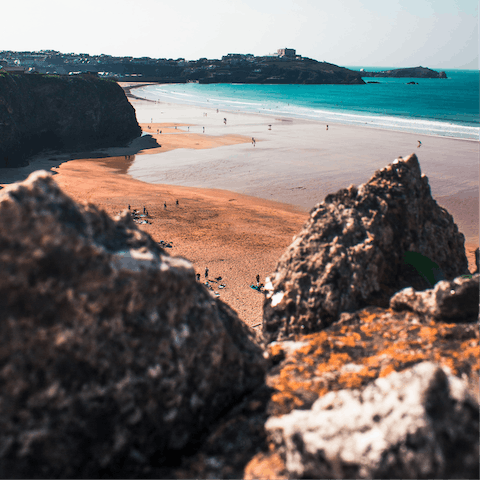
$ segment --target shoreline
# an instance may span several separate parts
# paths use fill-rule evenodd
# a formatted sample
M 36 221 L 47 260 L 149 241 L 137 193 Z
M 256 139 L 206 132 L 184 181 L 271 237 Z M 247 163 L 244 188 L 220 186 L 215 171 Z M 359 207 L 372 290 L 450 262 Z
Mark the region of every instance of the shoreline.
M 345 123 L 335 119 L 324 120 L 307 118 L 300 116 L 294 116 L 276 115 L 272 113 L 265 112 L 233 110 L 229 107 L 225 108 L 222 107 L 222 111 L 234 114 L 243 115 L 257 115 L 272 119 L 279 117 L 288 120 L 298 120 L 319 123 L 325 125 L 325 123 L 332 124 L 371 129 L 388 132 L 396 132 L 414 135 L 421 135 L 426 137 L 443 138 L 453 140 L 459 140 L 479 143 L 479 139 L 470 138 L 466 138 L 444 135 L 440 135 L 425 133 L 419 133 L 406 130 L 382 128 L 381 126 L 368 125 L 367 122 L 355 124 Z M 134 95 L 130 93 L 131 96 L 137 100 L 155 103 L 159 105 L 162 104 L 167 104 L 183 106 L 188 106 L 205 109 L 211 109 L 215 110 L 216 107 L 204 106 L 195 104 L 183 103 L 175 103 L 175 101 L 156 101 Z M 133 89 L 153 85 L 184 85 L 182 84 L 171 84 L 155 83 L 151 82 L 136 86 L 127 86 L 129 93 Z M 465 125 L 455 124 L 448 122 L 441 122 L 437 120 L 433 120 L 427 119 L 428 122 L 437 122 L 441 124 L 448 123 L 448 124 L 462 127 Z M 390 117 L 401 120 L 404 117 Z M 125 82 L 119 82 L 119 85 L 123 85 Z M 372 118 L 378 118 L 374 115 L 371 115 Z M 361 113 L 351 111 L 354 113 L 360 114 Z M 370 117 L 368 114 L 366 117 Z
M 453 215 L 468 243 L 478 243 L 478 142 L 455 142 L 456 138 L 430 137 L 392 131 L 356 128 L 350 125 L 332 126 L 327 133 L 323 124 L 313 121 L 275 119 L 268 131 L 269 120 L 261 115 L 239 114 L 229 113 L 226 127 L 222 122 L 225 112 L 215 113 L 216 109 L 207 109 L 179 104 L 147 102 L 135 100 L 131 103 L 137 107 L 137 116 L 145 131 L 152 117 L 168 119 L 191 126 L 189 133 L 185 127 L 180 129 L 185 138 L 199 133 L 205 137 L 235 133 L 249 138 L 253 136 L 257 139 L 256 149 L 244 143 L 206 150 L 189 150 L 183 148 L 137 156 L 128 173 L 138 179 L 156 184 L 179 185 L 203 188 L 219 188 L 257 197 L 287 203 L 308 211 L 328 194 L 353 184 L 358 185 L 368 180 L 374 172 L 397 158 L 415 152 L 419 158 L 423 173 L 428 176 L 434 198 Z M 421 148 L 417 148 L 418 137 L 424 142 Z M 162 144 L 162 135 L 154 135 L 158 142 Z M 202 125 L 206 125 L 206 133 L 202 134 Z M 209 112 L 205 118 L 202 113 Z
M 209 278 L 221 276 L 226 288 L 216 290 L 222 300 L 232 307 L 246 324 L 258 328 L 262 320 L 263 295 L 250 288 L 259 273 L 262 283 L 275 269 L 276 263 L 309 217 L 309 208 L 290 200 L 310 196 L 313 203 L 323 202 L 322 190 L 328 194 L 349 186 L 349 176 L 361 183 L 360 175 L 370 179 L 377 167 L 382 168 L 399 155 L 387 155 L 358 129 L 334 127 L 320 139 L 320 146 L 310 143 L 325 131 L 306 121 L 273 122 L 272 132 L 267 130 L 268 121 L 258 115 L 228 114 L 228 125 L 223 125 L 223 113 L 217 117 L 209 109 L 207 118 L 202 115 L 207 109 L 150 102 L 129 97 L 144 131 L 152 136 L 139 137 L 137 147 L 104 149 L 92 156 L 46 155 L 36 158 L 28 168 L 0 170 L 0 183 L 6 184 L 26 178 L 27 173 L 41 168 L 52 171 L 59 186 L 76 201 L 93 203 L 113 216 L 126 209 L 128 204 L 140 211 L 145 204 L 149 213 L 150 224 L 138 226 L 158 241 L 172 242 L 173 248 L 165 250 L 171 255 L 188 258 L 204 283 L 204 270 L 207 265 L 210 271 Z M 439 203 L 448 210 L 466 238 L 465 246 L 470 269 L 474 268 L 474 251 L 478 244 L 478 186 L 472 214 L 466 215 L 472 208 L 472 198 L 457 191 L 451 191 L 451 198 Z M 213 186 L 195 186 L 151 182 L 155 172 L 147 166 L 149 162 L 160 168 L 163 161 L 169 163 L 176 158 L 193 164 L 180 170 L 202 173 L 207 179 L 213 176 Z M 412 134 L 401 134 L 405 142 L 396 143 L 392 151 L 400 150 L 404 157 L 411 152 Z M 448 160 L 453 150 L 458 161 L 469 153 L 452 147 L 452 142 L 443 138 L 440 142 L 448 146 L 445 153 Z M 242 182 L 248 187 L 245 193 L 222 187 L 220 180 L 230 177 L 231 185 Z M 446 190 L 460 170 L 458 166 L 446 172 L 441 187 Z M 140 180 L 130 174 L 135 164 L 140 165 L 148 177 Z M 256 147 L 251 144 L 249 131 L 260 126 L 263 132 L 258 135 Z M 362 138 L 366 153 L 362 154 L 353 144 Z M 300 181 L 307 181 L 317 189 L 299 189 Z M 292 137 L 299 137 L 287 148 L 280 145 L 282 137 L 288 142 Z M 321 175 L 312 177 L 312 168 L 320 165 Z M 231 162 L 240 168 L 230 173 L 226 166 Z M 157 135 L 152 129 L 158 125 L 162 125 L 163 134 Z M 203 164 L 197 155 L 214 156 Z M 471 222 L 470 235 L 466 235 L 463 226 Z M 162 146 L 151 148 L 151 137 Z M 206 133 L 202 133 L 202 123 L 207 124 Z M 422 171 L 427 171 L 421 155 Z M 462 149 L 470 144 L 461 141 Z M 377 151 L 376 158 L 371 158 L 373 150 Z M 212 281 L 213 286 L 218 288 L 220 284 Z M 271 183 L 261 183 L 268 177 Z M 360 132 L 352 136 L 346 132 Z M 151 124 L 152 116 L 158 121 Z M 219 155 L 224 163 L 218 162 Z

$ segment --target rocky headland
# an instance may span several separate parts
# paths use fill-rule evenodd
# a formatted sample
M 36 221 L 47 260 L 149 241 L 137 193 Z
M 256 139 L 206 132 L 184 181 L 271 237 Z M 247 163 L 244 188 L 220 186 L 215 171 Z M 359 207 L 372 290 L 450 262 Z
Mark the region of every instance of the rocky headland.
M 245 62 L 225 65 L 213 63 L 216 68 L 210 70 L 186 69 L 182 72 L 182 76 L 188 81 L 197 81 L 202 84 L 215 83 L 237 83 L 260 84 L 365 84 L 359 73 L 337 65 L 306 58 L 296 60 L 266 59 L 257 63 Z
M 122 146 L 141 135 L 141 130 L 137 122 L 134 109 L 128 101 L 122 89 L 113 81 L 101 80 L 92 76 L 64 77 L 45 75 L 22 75 L 0 74 L 0 168 L 26 166 L 29 157 L 45 150 L 61 152 L 84 151 L 95 148 Z
M 478 450 L 479 410 L 478 274 L 468 274 L 462 237 L 451 216 L 434 201 L 415 154 L 378 170 L 366 184 L 338 191 L 313 208 L 310 219 L 279 261 L 267 287 L 262 334 L 252 332 L 230 308 L 197 281 L 189 261 L 170 256 L 124 213 L 113 219 L 93 205 L 78 205 L 64 194 L 47 172 L 35 172 L 24 182 L 5 188 L 0 194 L 0 362 L 0 476 L 12 478 L 336 478 L 479 478 Z
M 415 78 L 447 78 L 446 72 L 442 71 L 438 72 L 434 70 L 427 68 L 419 66 L 420 67 L 405 68 L 395 69 L 377 72 L 370 72 L 363 70 L 360 71 L 361 77 L 378 77 Z M 373 83 L 372 81 L 367 83 Z

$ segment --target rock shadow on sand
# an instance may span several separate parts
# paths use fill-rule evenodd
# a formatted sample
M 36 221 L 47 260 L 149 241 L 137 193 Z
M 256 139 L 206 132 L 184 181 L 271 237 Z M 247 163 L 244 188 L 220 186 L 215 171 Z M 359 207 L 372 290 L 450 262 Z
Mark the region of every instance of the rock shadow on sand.
M 31 173 L 37 170 L 50 170 L 53 168 L 58 168 L 61 164 L 71 160 L 92 160 L 101 163 L 105 166 L 116 170 L 120 173 L 126 173 L 133 162 L 136 154 L 144 150 L 157 148 L 161 148 L 161 146 L 154 137 L 148 134 L 144 134 L 134 139 L 128 146 L 122 147 L 112 147 L 87 151 L 81 151 L 67 154 L 54 151 L 46 151 L 34 156 L 29 159 L 29 164 L 23 167 L 11 168 L 4 168 L 0 169 L 0 184 L 5 185 L 25 180 Z M 52 171 L 54 175 L 58 172 Z

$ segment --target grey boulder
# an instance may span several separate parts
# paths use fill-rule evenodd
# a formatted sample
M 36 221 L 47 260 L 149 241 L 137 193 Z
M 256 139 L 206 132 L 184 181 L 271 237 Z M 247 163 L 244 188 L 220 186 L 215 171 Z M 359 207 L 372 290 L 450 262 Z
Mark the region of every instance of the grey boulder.
M 313 478 L 479 478 L 478 446 L 479 426 L 479 416 L 478 403 L 469 396 L 467 385 L 464 381 L 445 372 L 441 367 L 429 362 L 424 362 L 400 373 L 395 372 L 386 377 L 377 379 L 363 390 L 344 390 L 328 393 L 316 401 L 310 410 L 296 410 L 281 417 L 271 417 L 266 424 L 266 430 L 271 439 L 284 453 L 287 469 L 290 477 Z
M 390 301 L 390 307 L 398 311 L 412 311 L 432 318 L 436 321 L 455 322 L 474 322 L 478 320 L 479 314 L 479 275 L 477 274 L 470 278 L 465 278 L 459 277 L 450 282 L 446 281 L 441 281 L 437 283 L 433 289 L 422 291 L 416 291 L 412 288 L 407 288 L 399 292 L 392 297 Z

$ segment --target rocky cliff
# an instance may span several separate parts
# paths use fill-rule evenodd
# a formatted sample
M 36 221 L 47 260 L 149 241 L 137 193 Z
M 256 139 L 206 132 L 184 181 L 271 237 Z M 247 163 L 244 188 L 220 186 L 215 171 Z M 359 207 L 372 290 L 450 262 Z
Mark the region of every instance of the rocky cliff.
M 142 77 L 123 77 L 125 70 L 115 65 L 105 65 L 105 69 L 116 72 L 122 72 L 118 77 L 130 80 L 139 79 L 143 82 L 175 83 L 196 82 L 203 84 L 218 83 L 276 84 L 364 84 L 360 73 L 340 66 L 307 58 L 285 60 L 272 58 L 258 58 L 254 61 L 238 61 L 234 63 L 217 60 L 190 62 L 188 66 L 170 65 L 162 65 L 154 66 L 135 64 L 135 72 L 142 72 Z
M 359 73 L 336 65 L 305 58 L 300 60 L 283 61 L 276 59 L 265 60 L 257 63 L 244 62 L 237 65 L 220 65 L 213 70 L 190 72 L 186 69 L 184 73 L 187 79 L 194 79 L 201 83 L 233 83 L 272 84 L 365 84 Z
M 124 92 L 115 82 L 102 80 L 85 76 L 73 78 L 42 75 L 16 75 L 2 74 L 0 78 L 0 168 L 21 166 L 28 163 L 28 157 L 47 149 L 66 152 L 96 148 L 124 145 L 142 133 L 136 120 L 135 111 L 126 98 Z
M 404 78 L 408 77 L 413 78 L 447 78 L 446 73 L 443 71 L 438 72 L 434 70 L 427 68 L 419 66 L 420 67 L 405 68 L 376 72 L 360 71 L 361 77 L 391 77 Z

